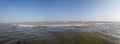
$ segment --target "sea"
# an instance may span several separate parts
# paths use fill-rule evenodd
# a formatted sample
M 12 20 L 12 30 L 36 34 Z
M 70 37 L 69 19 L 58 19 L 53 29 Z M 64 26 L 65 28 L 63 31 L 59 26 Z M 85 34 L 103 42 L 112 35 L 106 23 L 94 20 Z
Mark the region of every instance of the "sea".
M 120 23 L 116 22 L 118 23 L 113 22 L 115 23 L 96 23 L 88 24 L 90 23 L 86 24 L 60 24 L 54 25 L 56 24 L 52 25 L 53 24 L 49 25 L 44 25 L 40 24 L 36 25 L 37 24 L 33 25 L 35 24 L 22 24 L 6 23 L 0 23 L 0 44 L 120 44 Z

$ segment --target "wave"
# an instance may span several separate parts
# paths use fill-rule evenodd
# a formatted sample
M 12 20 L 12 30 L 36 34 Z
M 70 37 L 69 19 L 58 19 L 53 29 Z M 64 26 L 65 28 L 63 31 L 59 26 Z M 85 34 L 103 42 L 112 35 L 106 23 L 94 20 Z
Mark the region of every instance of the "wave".
M 21 24 L 23 25 L 19 24 L 20 25 L 16 24 L 4 24 L 0 25 L 0 44 L 119 44 L 120 39 L 120 35 L 119 30 L 120 32 L 119 28 L 120 30 L 120 24 L 116 24 L 112 23 L 110 24 L 87 24 L 83 25 L 85 24 L 81 25 L 25 25 Z
M 19 27 L 38 27 L 42 26 L 53 27 L 57 27 L 70 26 L 85 26 L 89 24 L 64 24 L 52 25 L 40 25 L 28 24 L 11 24 L 16 26 Z

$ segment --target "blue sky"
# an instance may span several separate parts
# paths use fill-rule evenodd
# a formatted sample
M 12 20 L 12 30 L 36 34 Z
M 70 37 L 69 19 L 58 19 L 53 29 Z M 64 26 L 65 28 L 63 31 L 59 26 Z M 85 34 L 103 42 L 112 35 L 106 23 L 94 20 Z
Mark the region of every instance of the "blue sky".
M 120 5 L 119 0 L 114 0 L 116 1 L 112 0 L 20 0 L 22 1 L 18 0 L 1 0 L 0 3 L 0 22 L 28 22 L 43 21 L 70 21 L 68 20 L 72 21 L 70 20 L 79 21 L 83 20 L 88 21 L 119 21 L 120 17 L 120 12 L 119 14 L 120 10 L 119 5 Z

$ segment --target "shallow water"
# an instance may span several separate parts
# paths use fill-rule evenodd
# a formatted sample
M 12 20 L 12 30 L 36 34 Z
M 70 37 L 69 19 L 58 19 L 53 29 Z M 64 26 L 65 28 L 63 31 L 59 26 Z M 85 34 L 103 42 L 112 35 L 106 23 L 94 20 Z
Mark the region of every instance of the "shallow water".
M 82 25 L 84 24 L 80 25 L 60 25 L 62 26 L 58 25 L 49 25 L 45 26 L 47 25 L 33 26 L 34 25 L 30 26 L 29 24 L 29 26 L 25 25 L 19 25 L 7 24 L 3 23 L 5 24 L 0 24 L 0 44 L 119 44 L 120 40 L 120 23 L 106 23 L 92 24 Z

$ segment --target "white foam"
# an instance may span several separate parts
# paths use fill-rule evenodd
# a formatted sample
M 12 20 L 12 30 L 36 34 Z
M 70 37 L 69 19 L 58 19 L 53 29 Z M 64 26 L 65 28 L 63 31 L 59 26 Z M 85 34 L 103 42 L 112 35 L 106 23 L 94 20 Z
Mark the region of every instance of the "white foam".
M 45 26 L 52 27 L 56 27 L 67 26 L 84 26 L 88 24 L 59 24 L 57 25 L 38 25 L 41 26 Z
M 15 25 L 18 27 L 35 27 L 35 25 L 31 25 L 19 24 L 12 24 Z
M 89 24 L 63 24 L 51 25 L 43 25 L 37 24 L 39 25 L 29 24 L 13 24 L 11 25 L 16 25 L 18 27 L 30 27 L 43 26 L 53 27 L 57 27 L 68 26 L 85 26 Z

